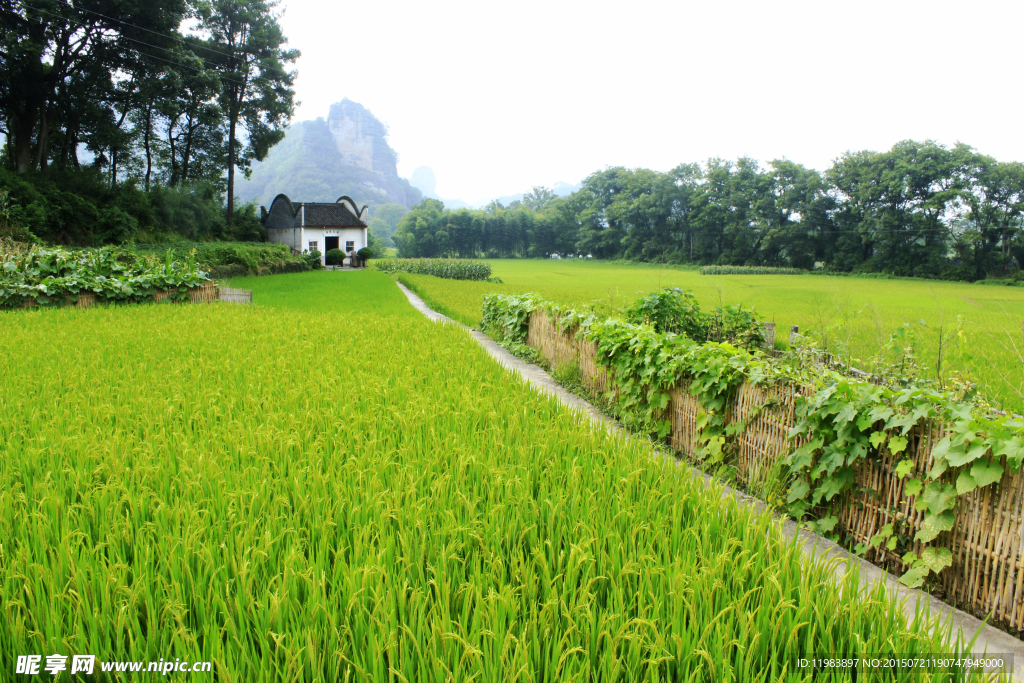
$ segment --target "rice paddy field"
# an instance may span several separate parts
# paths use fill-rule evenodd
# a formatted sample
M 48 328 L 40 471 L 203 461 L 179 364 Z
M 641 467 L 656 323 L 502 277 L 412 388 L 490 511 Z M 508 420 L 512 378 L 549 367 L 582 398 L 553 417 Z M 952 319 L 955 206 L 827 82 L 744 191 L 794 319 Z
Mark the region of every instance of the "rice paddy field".
M 0 667 L 6 679 L 18 655 L 91 654 L 106 660 L 210 660 L 214 670 L 191 678 L 212 681 L 841 681 L 796 666 L 796 655 L 953 653 L 945 626 L 922 616 L 909 627 L 901 611 L 880 593 L 859 594 L 853 574 L 834 586 L 826 566 L 801 567 L 799 552 L 770 518 L 741 509 L 654 456 L 648 446 L 595 431 L 582 419 L 509 376 L 459 328 L 430 323 L 411 308 L 388 277 L 371 272 L 311 272 L 234 281 L 255 289 L 255 304 L 151 305 L 0 313 Z M 964 680 L 955 670 L 913 675 L 888 669 L 869 680 Z
M 639 295 L 670 285 L 694 292 L 703 308 L 710 309 L 723 303 L 754 306 L 763 319 L 776 323 L 776 338 L 786 343 L 791 325 L 798 325 L 801 333 L 815 335 L 819 344 L 852 360 L 857 367 L 876 372 L 900 362 L 901 350 L 912 345 L 918 358 L 920 377 L 936 378 L 941 338 L 942 376 L 947 382 L 958 372 L 971 379 L 997 408 L 1024 413 L 1024 336 L 1024 288 L 904 279 L 892 280 L 806 275 L 702 275 L 694 269 L 572 260 L 492 260 L 493 274 L 504 281 L 499 283 L 442 280 L 424 275 L 402 275 L 402 279 L 437 309 L 468 325 L 479 325 L 484 294 L 534 292 L 551 301 L 576 307 L 591 305 L 609 314 L 633 301 Z

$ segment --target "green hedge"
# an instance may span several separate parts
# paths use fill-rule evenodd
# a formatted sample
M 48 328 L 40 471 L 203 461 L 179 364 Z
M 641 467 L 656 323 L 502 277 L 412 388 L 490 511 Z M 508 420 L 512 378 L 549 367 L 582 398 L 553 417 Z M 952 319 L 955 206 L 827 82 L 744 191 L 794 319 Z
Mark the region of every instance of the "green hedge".
M 139 254 L 153 254 L 162 259 L 169 250 L 174 259 L 181 260 L 193 255 L 197 263 L 215 277 L 270 274 L 308 269 L 295 264 L 305 264 L 304 258 L 292 254 L 290 248 L 283 244 L 259 242 L 179 242 L 175 243 L 149 243 L 126 246 L 126 250 Z
M 377 270 L 388 273 L 401 272 L 432 275 L 440 278 L 462 280 L 487 280 L 491 275 L 491 267 L 488 263 L 480 261 L 453 259 L 415 258 L 411 259 L 385 259 L 374 261 L 372 267 Z

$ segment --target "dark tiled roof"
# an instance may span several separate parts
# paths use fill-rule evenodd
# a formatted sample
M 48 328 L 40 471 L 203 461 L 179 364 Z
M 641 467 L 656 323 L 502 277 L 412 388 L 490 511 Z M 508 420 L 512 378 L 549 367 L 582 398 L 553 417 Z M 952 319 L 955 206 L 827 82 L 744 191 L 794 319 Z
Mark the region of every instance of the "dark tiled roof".
M 304 226 L 309 227 L 363 227 L 367 226 L 342 203 L 304 203 L 295 204 L 296 208 L 304 206 Z

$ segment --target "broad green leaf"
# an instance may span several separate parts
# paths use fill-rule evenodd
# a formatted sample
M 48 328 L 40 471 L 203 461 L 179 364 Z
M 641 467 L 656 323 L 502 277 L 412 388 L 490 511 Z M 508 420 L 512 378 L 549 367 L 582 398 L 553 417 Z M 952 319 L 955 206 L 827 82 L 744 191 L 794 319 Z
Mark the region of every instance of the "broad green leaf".
M 843 468 L 826 478 L 815 491 L 815 503 L 819 503 L 822 497 L 826 500 L 831 500 L 834 496 L 843 492 L 853 482 L 854 476 L 851 468 Z
M 917 588 L 922 585 L 930 570 L 926 566 L 922 565 L 909 570 L 901 578 L 900 576 L 899 582 L 911 588 Z
M 875 406 L 868 414 L 872 421 L 882 420 L 887 421 L 895 412 L 889 407 L 883 404 L 884 405 Z
M 918 496 L 923 488 L 922 480 L 914 478 L 907 481 L 904 487 L 904 491 L 907 496 Z
M 1017 471 L 1024 460 L 1024 444 L 1021 436 L 1013 436 L 1015 437 L 1001 443 L 995 451 L 996 455 L 1005 456 L 1012 470 Z
M 938 441 L 933 447 L 931 453 L 933 457 L 937 459 L 945 456 L 951 445 L 951 439 L 949 434 Z
M 886 439 L 886 432 L 882 431 L 873 432 L 869 438 L 870 443 L 876 448 L 880 447 L 884 443 Z
M 935 573 L 940 573 L 943 569 L 952 565 L 953 556 L 950 550 L 946 548 L 937 548 L 929 547 L 924 549 L 921 556 L 922 563 L 930 570 Z
M 901 479 L 914 470 L 914 464 L 912 460 L 906 459 L 898 463 L 895 469 L 897 476 Z M 895 437 L 894 441 L 898 439 L 902 437 Z
M 817 529 L 821 532 L 829 532 L 833 530 L 838 522 L 837 516 L 833 515 L 819 520 L 816 524 Z
M 955 522 L 955 513 L 949 510 L 940 514 L 929 514 L 921 528 L 915 536 L 915 540 L 924 543 L 930 542 L 942 532 L 952 529 Z
M 932 417 L 934 414 L 934 407 L 928 403 L 922 403 L 915 408 L 912 412 L 912 416 L 915 421 L 919 421 L 922 419 Z
M 833 421 L 838 426 L 844 424 L 853 420 L 857 417 L 858 413 L 857 409 L 853 404 L 847 403 Z
M 949 464 L 945 459 L 938 459 L 932 469 L 928 474 L 928 478 L 932 480 L 937 480 L 947 471 Z
M 932 482 L 927 485 L 923 494 L 919 502 L 923 504 L 925 509 L 934 515 L 939 514 L 954 507 L 957 495 L 954 487 L 950 485 L 939 482 Z
M 791 504 L 806 497 L 810 491 L 808 483 L 804 480 L 800 480 L 792 486 L 787 497 L 787 502 Z
M 983 487 L 993 483 L 1000 481 L 1004 472 L 1003 467 L 998 462 L 994 462 L 991 458 L 986 458 L 975 462 L 970 472 L 979 487 Z
M 968 421 L 973 420 L 973 405 L 969 403 L 961 403 L 959 404 L 955 404 L 951 409 L 952 416 L 955 420 Z
M 857 427 L 862 431 L 867 431 L 872 425 L 874 421 L 870 417 L 866 415 L 861 415 L 857 418 L 856 423 Z
M 959 467 L 971 462 L 985 455 L 989 448 L 982 442 L 978 442 L 965 450 L 964 447 L 959 447 L 951 448 L 947 455 L 946 460 L 949 462 L 950 466 Z
M 961 471 L 957 479 L 956 486 L 958 496 L 959 495 L 963 495 L 973 490 L 978 486 L 977 482 L 969 472 L 966 470 Z
M 908 438 L 901 436 L 894 436 L 889 441 L 889 451 L 894 454 L 900 453 L 905 450 L 908 443 Z
M 898 539 L 894 537 L 887 540 L 886 546 L 889 551 L 894 551 L 896 548 Z

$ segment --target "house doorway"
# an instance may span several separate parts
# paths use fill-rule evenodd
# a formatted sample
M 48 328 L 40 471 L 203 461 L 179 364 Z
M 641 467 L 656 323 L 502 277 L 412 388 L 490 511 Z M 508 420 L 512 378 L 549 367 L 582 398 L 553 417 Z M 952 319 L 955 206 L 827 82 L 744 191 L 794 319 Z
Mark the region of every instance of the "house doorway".
M 339 236 L 325 236 L 325 254 L 332 249 L 339 249 Z

